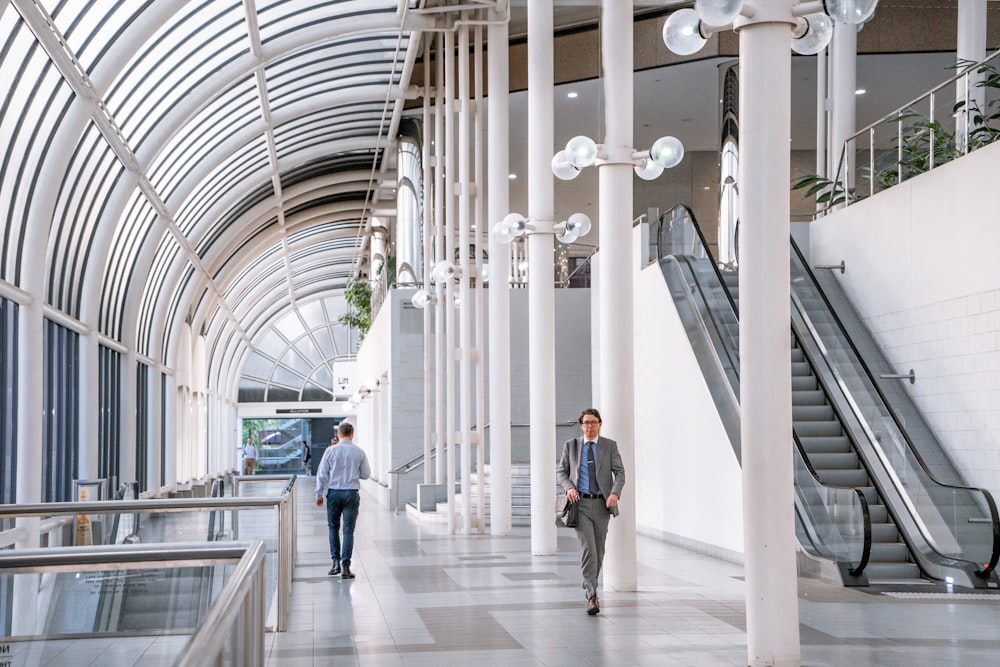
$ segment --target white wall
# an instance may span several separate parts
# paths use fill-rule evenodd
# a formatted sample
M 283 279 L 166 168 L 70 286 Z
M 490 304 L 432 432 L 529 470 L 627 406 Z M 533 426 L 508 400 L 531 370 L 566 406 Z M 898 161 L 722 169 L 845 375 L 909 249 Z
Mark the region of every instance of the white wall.
M 632 492 L 636 494 L 637 531 L 725 558 L 740 561 L 743 550 L 742 476 L 741 471 L 658 264 L 653 264 L 640 271 L 636 279 L 635 338 L 636 389 L 635 471 L 628 471 Z
M 902 374 L 914 369 L 916 384 L 903 383 L 969 484 L 986 488 L 1000 496 L 1000 268 L 996 259 L 1000 246 L 1000 208 L 996 204 L 997 175 L 1000 171 L 1000 144 L 994 144 L 815 222 L 811 231 L 812 260 L 820 264 L 846 263 L 846 273 L 834 272 L 886 355 Z

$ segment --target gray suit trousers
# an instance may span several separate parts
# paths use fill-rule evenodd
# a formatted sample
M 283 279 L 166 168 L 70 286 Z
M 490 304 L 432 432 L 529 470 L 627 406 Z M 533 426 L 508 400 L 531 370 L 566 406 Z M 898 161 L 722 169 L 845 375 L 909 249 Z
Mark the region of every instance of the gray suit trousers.
M 611 515 L 603 498 L 592 499 L 582 498 L 578 502 L 578 523 L 575 529 L 581 548 L 581 568 L 583 576 L 582 586 L 585 590 L 587 599 L 597 595 L 598 581 L 605 553 L 606 539 Z

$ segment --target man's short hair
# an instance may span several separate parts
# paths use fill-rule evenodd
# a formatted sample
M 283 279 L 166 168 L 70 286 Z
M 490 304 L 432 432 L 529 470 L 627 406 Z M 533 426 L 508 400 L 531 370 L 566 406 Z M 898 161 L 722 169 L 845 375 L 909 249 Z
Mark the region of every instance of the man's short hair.
M 352 438 L 354 434 L 354 429 L 353 425 L 347 422 L 341 422 L 338 426 L 338 434 L 340 438 Z
M 597 409 L 593 408 L 587 408 L 582 411 L 578 419 L 578 423 L 582 423 L 584 419 L 587 415 L 593 416 L 600 424 L 602 421 L 600 414 Z

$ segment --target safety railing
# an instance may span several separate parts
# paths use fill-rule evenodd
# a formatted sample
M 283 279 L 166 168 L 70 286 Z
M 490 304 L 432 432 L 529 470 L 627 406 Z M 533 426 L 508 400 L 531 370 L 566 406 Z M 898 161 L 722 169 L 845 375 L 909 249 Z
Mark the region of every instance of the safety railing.
M 89 641 L 99 642 L 103 650 L 109 638 L 129 636 L 129 646 L 137 646 L 141 637 L 149 637 L 149 651 L 155 645 L 160 657 L 177 657 L 171 664 L 192 667 L 227 664 L 261 667 L 264 663 L 264 614 L 266 593 L 265 546 L 260 540 L 249 543 L 96 546 L 0 551 L 0 579 L 18 611 L 10 632 L 2 638 L 8 655 L 18 664 L 34 664 L 40 650 L 49 639 L 74 640 L 74 650 L 86 653 Z M 190 587 L 207 588 L 206 598 L 197 598 L 177 589 L 178 575 L 187 575 Z M 154 609 L 153 614 L 142 614 L 125 609 L 128 603 Z M 221 585 L 205 586 L 204 581 L 225 581 Z
M 930 91 L 906 104 L 849 137 L 843 146 L 836 176 L 832 184 L 831 203 L 849 204 L 872 195 L 996 141 L 1000 138 L 1000 50 L 982 62 L 968 66 Z
M 234 497 L 151 499 L 124 501 L 101 501 L 0 505 L 0 520 L 16 520 L 17 541 L 4 539 L 10 531 L 0 532 L 0 544 L 7 540 L 17 550 L 35 547 L 43 542 L 42 538 L 46 533 L 49 538 L 43 541 L 49 549 L 81 542 L 80 517 L 86 517 L 89 524 L 95 518 L 135 512 L 144 522 L 134 534 L 143 542 L 166 543 L 188 543 L 207 539 L 211 514 L 220 511 L 230 512 L 233 539 L 241 541 L 261 540 L 267 552 L 275 554 L 274 564 L 268 561 L 267 568 L 275 574 L 267 579 L 276 598 L 273 626 L 278 632 L 287 630 L 290 602 L 292 573 L 296 556 L 296 505 L 294 491 L 296 476 L 264 476 L 234 477 Z M 254 485 L 284 483 L 279 495 L 249 496 L 248 481 Z M 170 524 L 163 521 L 164 515 L 186 514 L 197 516 Z M 239 516 L 267 510 L 278 517 L 276 521 L 261 516 Z M 127 545 L 115 545 L 110 548 L 122 548 Z

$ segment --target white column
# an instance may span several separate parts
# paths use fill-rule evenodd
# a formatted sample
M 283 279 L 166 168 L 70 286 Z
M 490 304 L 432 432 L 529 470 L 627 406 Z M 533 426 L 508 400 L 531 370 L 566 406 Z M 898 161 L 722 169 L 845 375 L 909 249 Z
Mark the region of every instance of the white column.
M 958 5 L 957 34 L 957 61 L 981 62 L 986 56 L 987 4 L 987 0 L 959 0 Z M 982 80 L 982 75 L 973 73 L 967 78 L 959 79 L 956 86 L 956 102 L 967 101 L 967 109 L 975 108 L 984 109 L 984 90 L 976 86 L 976 82 Z M 963 147 L 965 144 L 965 133 L 969 114 L 959 114 L 957 118 L 958 136 Z
M 458 36 L 458 106 L 458 162 L 459 197 L 458 206 L 458 258 L 460 274 L 459 291 L 459 339 L 458 346 L 459 362 L 461 487 L 462 501 L 462 532 L 470 535 L 472 524 L 471 462 L 472 395 L 471 372 L 471 331 L 473 306 L 471 298 L 469 249 L 471 208 L 470 119 L 469 108 L 470 104 L 469 39 L 469 26 L 463 24 L 457 28 Z
M 79 430 L 80 444 L 78 452 L 78 465 L 76 477 L 80 479 L 96 479 L 99 475 L 100 426 L 100 365 L 99 338 L 96 330 L 91 329 L 89 333 L 79 335 L 80 372 L 79 376 L 80 388 Z M 112 484 L 114 480 L 108 480 L 108 485 Z M 109 486 L 108 492 L 115 491 Z
M 835 177 L 839 168 L 844 169 L 841 163 L 844 144 L 856 129 L 856 89 L 857 26 L 834 22 L 834 32 L 830 47 L 831 69 L 831 115 L 830 178 Z M 847 182 L 852 188 L 854 184 L 853 174 L 847 173 Z M 852 170 L 855 166 L 853 154 L 848 156 Z M 746 84 L 741 80 L 741 92 Z
M 480 186 L 486 182 L 485 167 L 484 96 L 484 27 L 478 24 L 474 29 L 473 51 L 474 55 L 473 122 L 473 203 L 474 240 L 472 269 L 475 277 L 473 296 L 475 316 L 473 326 L 474 331 L 472 364 L 474 397 L 474 422 L 476 430 L 473 436 L 478 475 L 476 487 L 477 507 L 476 521 L 480 533 L 486 533 L 486 487 L 485 424 L 486 420 L 485 403 L 486 310 L 485 306 L 483 250 L 488 238 L 489 230 L 485 209 L 485 189 Z
M 445 479 L 447 494 L 447 522 L 449 535 L 456 532 L 455 482 L 456 478 L 455 438 L 456 428 L 456 393 L 454 280 L 448 279 L 444 289 L 445 335 L 446 423 L 444 441 L 447 449 Z M 455 155 L 456 151 L 453 143 L 455 135 L 454 90 L 455 48 L 453 32 L 446 32 L 444 36 L 445 50 L 443 57 L 445 64 L 445 136 L 443 140 L 445 152 L 445 199 L 444 258 L 453 263 L 455 259 Z
M 120 443 L 119 476 L 117 483 L 137 481 L 136 435 L 137 422 L 136 415 L 136 384 L 137 380 L 136 373 L 137 358 L 134 349 L 122 354 L 121 381 L 120 427 L 121 431 Z M 114 494 L 118 489 L 109 486 L 109 494 Z M 213 443 L 209 442 L 207 446 L 210 453 Z M 110 486 L 113 480 L 108 480 Z
M 148 446 L 147 451 L 148 463 L 146 483 L 145 489 L 155 491 L 159 488 L 161 476 L 161 453 L 163 446 L 161 440 L 162 426 L 165 416 L 161 410 L 162 402 L 162 392 L 161 369 L 156 365 L 149 365 L 148 392 L 149 399 L 148 412 Z M 238 441 L 238 437 L 234 439 L 226 439 L 223 444 L 226 449 L 226 460 L 229 460 L 232 444 Z
M 817 54 L 816 73 L 817 78 L 816 137 L 815 143 L 816 147 L 816 174 L 820 176 L 828 176 L 827 167 L 828 87 L 828 65 L 827 52 L 824 48 Z M 824 205 L 817 203 L 817 210 L 822 209 Z
M 508 278 L 510 271 L 510 249 L 489 234 L 489 417 L 491 517 L 491 535 L 511 535 L 512 529 L 510 458 L 511 454 L 510 365 L 510 296 Z M 488 116 L 489 199 L 488 228 L 500 221 L 509 212 L 509 72 L 508 23 L 490 24 L 488 36 L 488 65 L 489 77 Z M 491 17 L 494 21 L 498 18 L 494 12 Z
M 447 113 L 444 96 L 444 59 L 443 54 L 444 34 L 437 37 L 437 53 L 435 73 L 434 164 L 434 212 L 435 230 L 434 243 L 435 253 L 434 260 L 435 264 L 444 258 L 444 201 L 445 188 L 443 176 L 444 154 L 444 118 Z M 435 288 L 436 299 L 435 312 L 435 429 L 436 436 L 435 481 L 439 485 L 445 482 L 446 403 L 445 398 L 446 389 L 445 370 L 448 365 L 446 352 L 444 294 L 443 285 L 437 284 Z
M 424 41 L 423 58 L 423 74 L 424 88 L 422 102 L 422 138 L 421 153 L 422 181 L 422 212 L 423 238 L 421 286 L 425 291 L 431 291 L 430 272 L 432 265 L 433 220 L 432 216 L 433 184 L 431 161 L 431 129 L 430 114 L 432 81 L 431 77 L 432 37 L 428 36 Z M 424 458 L 423 473 L 423 484 L 433 483 L 432 443 L 435 418 L 433 395 L 435 385 L 433 381 L 433 357 L 434 343 L 432 337 L 432 323 L 433 309 L 426 306 L 423 310 L 422 334 L 423 346 L 423 454 Z M 399 484 L 399 479 L 394 479 L 393 483 Z
M 529 396 L 531 491 L 531 547 L 533 555 L 548 555 L 556 552 L 556 535 L 554 521 L 546 520 L 552 516 L 555 499 L 555 460 L 558 455 L 555 431 L 555 365 L 553 248 L 554 236 L 550 233 L 535 233 L 528 236 L 528 318 L 531 334 L 529 341 Z M 554 133 L 553 101 L 554 89 L 553 26 L 553 0 L 532 0 L 527 9 L 528 29 L 528 170 L 529 218 L 537 224 L 551 226 L 554 216 L 554 186 L 550 163 L 553 155 Z
M 627 479 L 635 474 L 634 427 L 633 271 L 634 267 L 632 227 L 633 191 L 633 166 L 631 162 L 633 136 L 633 20 L 632 3 L 619 0 L 602 0 L 602 55 L 606 133 L 603 143 L 609 160 L 599 167 L 599 207 L 600 281 L 598 285 L 601 413 L 607 436 L 617 440 Z M 635 487 L 626 486 L 620 501 L 620 515 L 611 521 L 603 573 L 605 591 L 636 591 Z
M 743 494 L 748 657 L 748 665 L 799 665 L 799 630 L 793 505 L 789 263 L 790 97 L 790 24 L 779 22 L 748 25 L 740 31 L 741 202 L 740 331 L 742 440 Z M 777 14 L 790 17 L 790 1 L 786 10 Z

